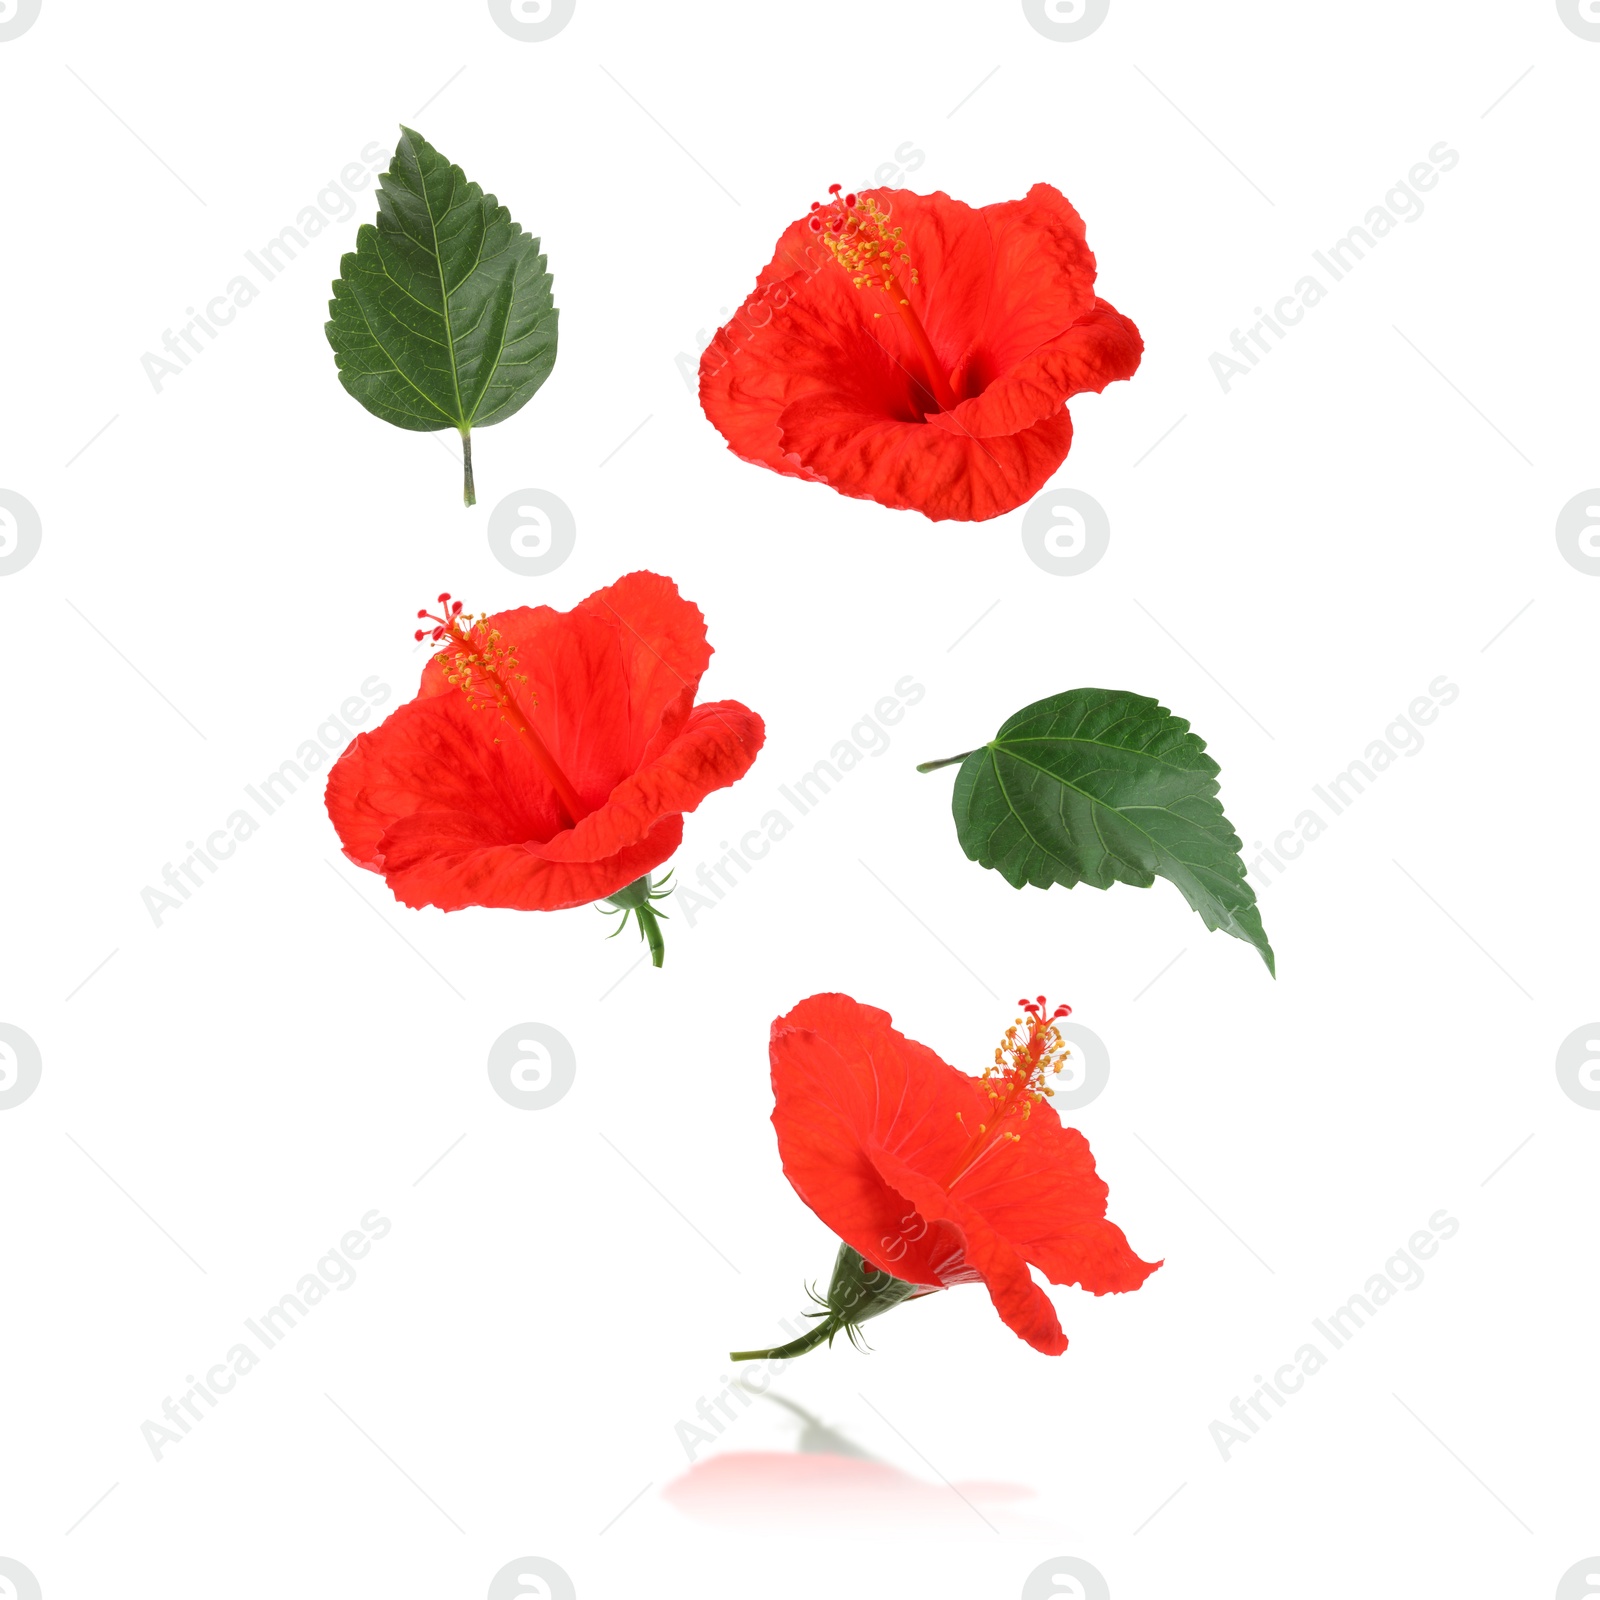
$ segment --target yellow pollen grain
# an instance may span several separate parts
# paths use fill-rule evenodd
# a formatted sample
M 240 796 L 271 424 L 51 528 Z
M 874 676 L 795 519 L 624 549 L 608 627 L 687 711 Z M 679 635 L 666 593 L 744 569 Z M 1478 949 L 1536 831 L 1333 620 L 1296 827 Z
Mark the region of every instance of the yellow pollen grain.
M 909 268 L 913 285 L 917 282 L 916 269 L 910 266 L 910 256 L 904 247 L 903 228 L 888 226 L 888 213 L 870 196 L 861 196 L 853 207 L 846 207 L 838 196 L 830 206 L 812 213 L 822 221 L 820 237 L 838 264 L 850 274 L 854 287 L 888 291 L 893 281 L 890 265 L 897 259 Z M 836 221 L 842 223 L 837 232 L 831 225 Z
M 440 658 L 445 681 L 462 692 L 471 710 L 496 709 L 502 722 L 512 722 L 511 711 L 519 712 L 519 720 L 527 714 L 513 701 L 505 683 L 508 678 L 526 684 L 529 677 L 517 670 L 518 662 L 513 648 L 507 645 L 499 631 L 488 626 L 486 613 L 462 620 L 451 625 L 448 637 L 452 645 L 441 652 Z

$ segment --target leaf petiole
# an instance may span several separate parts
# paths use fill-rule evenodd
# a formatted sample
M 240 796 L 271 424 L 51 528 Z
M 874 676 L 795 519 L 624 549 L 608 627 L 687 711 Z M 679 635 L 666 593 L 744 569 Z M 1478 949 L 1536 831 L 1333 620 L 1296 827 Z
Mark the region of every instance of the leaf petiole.
M 462 429 L 461 434 L 463 453 L 464 481 L 463 503 L 469 507 L 474 506 L 476 501 L 470 429 Z
M 920 773 L 926 773 L 961 762 L 976 751 L 969 751 L 947 758 L 939 759 L 919 764 L 915 769 Z

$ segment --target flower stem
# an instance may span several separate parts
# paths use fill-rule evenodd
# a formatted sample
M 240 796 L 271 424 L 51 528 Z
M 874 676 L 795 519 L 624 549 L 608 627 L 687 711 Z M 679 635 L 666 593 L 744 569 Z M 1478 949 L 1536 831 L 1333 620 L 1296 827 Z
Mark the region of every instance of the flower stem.
M 831 1343 L 834 1336 L 843 1326 L 830 1317 L 818 1321 L 815 1326 L 802 1336 L 786 1344 L 769 1349 L 731 1352 L 729 1359 L 736 1362 L 749 1360 L 768 1359 L 788 1360 L 809 1352 L 824 1343 Z
M 463 497 L 465 506 L 471 507 L 476 504 L 475 486 L 473 468 L 470 429 L 461 429 L 463 451 L 464 483 Z
M 635 916 L 647 941 L 651 956 L 651 963 L 654 968 L 662 968 L 664 961 L 664 939 L 658 918 L 652 909 L 647 905 L 639 908 Z
M 934 760 L 919 764 L 915 769 L 920 773 L 927 773 L 949 765 L 960 763 L 976 751 L 969 751 L 951 757 Z

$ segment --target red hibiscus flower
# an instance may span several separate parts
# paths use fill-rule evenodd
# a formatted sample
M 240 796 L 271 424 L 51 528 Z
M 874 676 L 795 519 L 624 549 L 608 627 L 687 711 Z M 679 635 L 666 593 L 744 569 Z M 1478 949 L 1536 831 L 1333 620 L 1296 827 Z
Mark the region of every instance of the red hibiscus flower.
M 700 394 L 703 409 L 736 454 L 748 461 L 933 519 L 988 520 L 1030 500 L 1065 460 L 1073 436 L 1066 400 L 1134 374 L 1144 348 L 1136 326 L 1095 294 L 1096 265 L 1079 215 L 1058 189 L 1036 183 L 1024 199 L 974 209 L 945 195 L 892 190 L 839 194 L 787 228 L 749 298 L 701 355 Z
M 607 899 L 624 914 L 634 913 L 659 967 L 662 941 L 651 902 L 665 892 L 649 875 L 679 848 L 683 814 L 746 773 L 765 739 L 762 719 L 738 702 L 693 703 L 711 655 L 702 615 L 666 577 L 635 571 L 562 613 L 543 606 L 468 618 L 461 603 L 441 594 L 439 614 L 417 613 L 434 626 L 415 633 L 442 646 L 425 667 L 417 696 L 351 744 L 329 775 L 325 801 L 348 858 L 382 875 L 398 899 L 412 907 L 555 910 Z
M 1107 1193 L 1082 1134 L 1063 1126 L 1049 1103 L 1051 1078 L 1068 1054 L 1054 1022 L 1071 1009 L 1027 1001 L 980 1078 L 961 1072 L 893 1028 L 889 1014 L 837 993 L 807 998 L 773 1025 L 770 1045 L 777 1137 L 785 1174 L 801 1198 L 844 1241 L 817 1327 L 779 1350 L 735 1353 L 734 1359 L 796 1355 L 902 1302 L 956 1284 L 982 1281 L 1003 1321 L 1035 1349 L 1055 1356 L 1068 1348 L 1054 1306 L 1029 1273 L 1030 1262 L 1054 1284 L 1080 1286 L 1098 1295 L 1137 1289 L 1158 1265 L 1135 1256 L 1121 1230 L 1105 1218 Z

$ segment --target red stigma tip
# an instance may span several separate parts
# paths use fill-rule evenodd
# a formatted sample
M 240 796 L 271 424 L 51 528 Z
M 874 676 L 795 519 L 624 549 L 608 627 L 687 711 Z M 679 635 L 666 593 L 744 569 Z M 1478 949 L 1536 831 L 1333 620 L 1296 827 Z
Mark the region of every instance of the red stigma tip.
M 424 631 L 419 629 L 415 631 L 414 636 L 415 640 L 420 642 L 424 637 Z
M 856 206 L 858 198 L 856 194 L 852 192 L 844 195 L 843 202 L 846 207 L 852 208 Z
M 1022 999 L 1016 1003 L 1037 1022 L 1051 1021 L 1071 1014 L 1072 1007 L 1065 1003 L 1057 1005 L 1047 1018 L 1045 1013 L 1048 1003 L 1043 995 L 1034 1000 Z
M 842 185 L 835 183 L 829 186 L 828 193 L 835 195 L 840 194 Z

